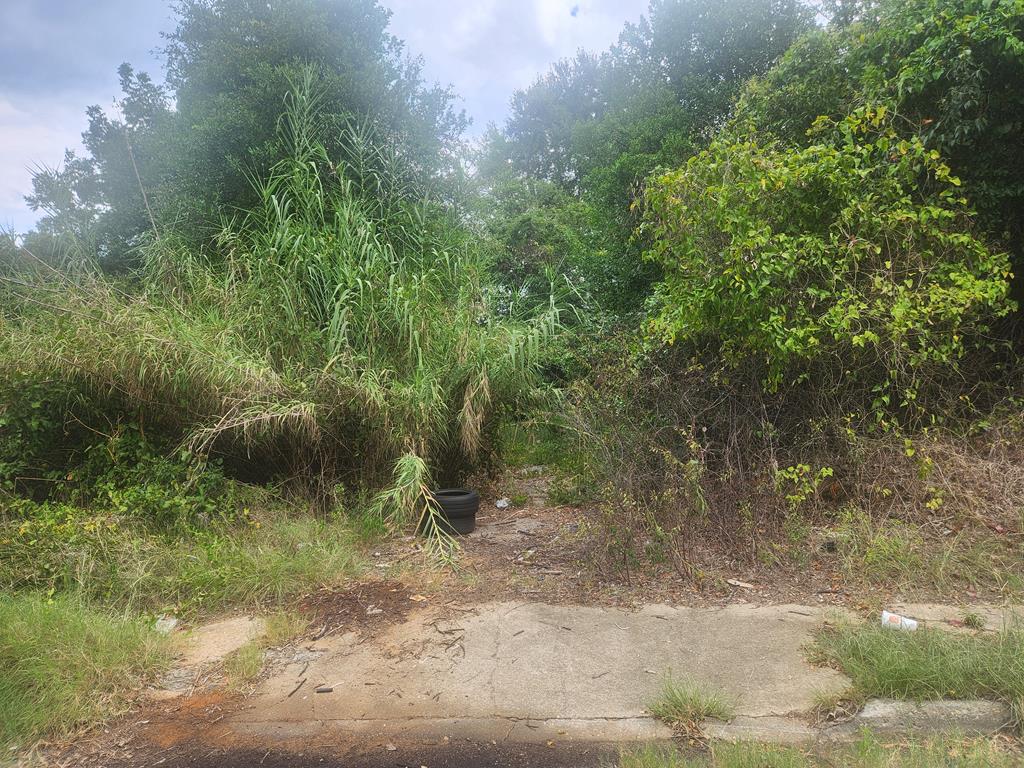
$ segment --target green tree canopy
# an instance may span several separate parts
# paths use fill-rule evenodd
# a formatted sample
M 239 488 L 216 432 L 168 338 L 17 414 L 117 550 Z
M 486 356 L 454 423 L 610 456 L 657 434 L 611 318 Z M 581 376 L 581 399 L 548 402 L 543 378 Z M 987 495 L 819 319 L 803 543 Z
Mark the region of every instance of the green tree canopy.
M 1024 91 L 1024 4 L 1020 0 L 885 0 L 881 2 L 847 5 L 828 28 L 814 31 L 794 45 L 775 68 L 745 89 L 738 116 L 792 145 L 805 146 L 813 141 L 807 131 L 820 114 L 838 118 L 866 102 L 890 103 L 902 119 L 894 125 L 903 136 L 920 136 L 928 147 L 938 150 L 963 181 L 969 197 L 977 209 L 980 224 L 1010 247 L 1018 275 L 1024 273 Z
M 735 98 L 749 77 L 766 72 L 810 23 L 806 7 L 792 0 L 653 0 L 647 17 L 623 30 L 616 45 L 600 56 L 582 53 L 572 60 L 560 62 L 529 88 L 513 96 L 511 116 L 501 133 L 491 137 L 483 170 L 508 167 L 522 177 L 549 181 L 581 199 L 592 209 L 591 223 L 599 234 L 601 259 L 594 259 L 592 277 L 602 303 L 619 311 L 637 310 L 657 273 L 639 259 L 642 248 L 631 236 L 637 222 L 630 208 L 644 179 L 658 166 L 676 166 L 704 146 L 728 117 Z
M 421 182 L 415 194 L 426 194 L 426 187 L 452 175 L 466 118 L 453 109 L 450 89 L 424 83 L 421 60 L 407 57 L 402 43 L 387 31 L 390 13 L 375 0 L 286 0 L 270 3 L 247 0 L 183 0 L 177 4 L 178 24 L 166 37 L 167 86 L 162 86 L 125 64 L 120 70 L 123 96 L 112 114 L 97 106 L 88 108 L 89 126 L 84 136 L 86 157 L 67 156 L 62 167 L 38 173 L 29 203 L 46 214 L 39 229 L 56 234 L 71 229 L 89 242 L 109 267 L 133 260 L 131 254 L 153 228 L 172 227 L 199 242 L 218 228 L 218 218 L 254 204 L 252 178 L 266 173 L 280 158 L 275 134 L 289 84 L 307 64 L 316 67 L 324 84 L 323 115 L 329 115 L 336 130 L 325 132 L 329 153 L 346 156 L 349 150 L 339 146 L 343 123 L 372 125 L 371 140 L 410 161 Z

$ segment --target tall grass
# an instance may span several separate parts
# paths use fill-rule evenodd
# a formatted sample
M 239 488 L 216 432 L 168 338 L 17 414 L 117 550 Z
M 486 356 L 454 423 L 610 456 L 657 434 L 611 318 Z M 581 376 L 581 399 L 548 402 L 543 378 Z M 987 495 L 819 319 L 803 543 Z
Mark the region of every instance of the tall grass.
M 137 520 L 114 514 L 65 507 L 46 518 L 0 520 L 0 592 L 44 591 L 73 594 L 96 603 L 134 611 L 170 611 L 186 615 L 213 613 L 230 606 L 255 607 L 279 603 L 297 594 L 326 586 L 334 588 L 361 572 L 363 554 L 347 521 L 324 521 L 275 513 L 262 514 L 248 523 L 173 534 L 150 530 Z
M 821 632 L 813 649 L 814 660 L 839 668 L 852 680 L 855 694 L 860 697 L 876 696 L 899 699 L 982 698 L 1002 700 L 1012 707 L 1019 727 L 1024 711 L 1024 630 L 1012 625 L 997 632 L 977 634 L 958 634 L 926 628 L 913 633 L 892 631 L 882 627 L 844 624 Z
M 419 487 L 460 478 L 483 457 L 500 409 L 519 406 L 536 393 L 538 349 L 559 322 L 555 306 L 529 322 L 504 322 L 489 306 L 483 257 L 469 234 L 437 203 L 414 199 L 398 154 L 369 139 L 367 126 L 347 127 L 348 156 L 338 162 L 326 156 L 316 74 L 311 69 L 293 83 L 278 130 L 287 155 L 264 179 L 254 179 L 260 204 L 224 223 L 214 245 L 202 252 L 188 251 L 169 234 L 148 248 L 140 284 L 125 286 L 88 270 L 74 276 L 43 269 L 3 281 L 7 310 L 0 314 L 0 352 L 7 368 L 37 381 L 72 385 L 82 401 L 97 404 L 112 418 L 136 420 L 202 456 L 218 453 L 278 475 L 302 479 L 322 495 L 339 482 L 385 488 L 416 463 Z M 381 498 L 383 512 L 398 523 L 412 524 L 424 508 L 422 495 L 398 490 Z
M 170 662 L 169 641 L 156 633 L 141 620 L 121 617 L 92 608 L 74 597 L 49 598 L 31 593 L 18 596 L 0 596 L 0 747 L 24 746 L 43 736 L 64 736 L 127 708 L 133 694 L 140 690 L 154 674 Z

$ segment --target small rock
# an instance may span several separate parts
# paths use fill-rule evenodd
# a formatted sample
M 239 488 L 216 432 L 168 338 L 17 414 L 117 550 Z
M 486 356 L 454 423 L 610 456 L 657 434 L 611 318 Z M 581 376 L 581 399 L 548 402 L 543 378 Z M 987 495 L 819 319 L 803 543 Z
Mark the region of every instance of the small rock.
M 508 509 L 511 505 L 511 500 L 508 498 L 500 498 L 495 503 L 495 507 L 498 509 Z
M 171 634 L 177 626 L 179 622 L 178 618 L 171 616 L 161 615 L 155 623 L 154 628 L 156 631 L 162 634 L 167 635 Z
M 366 607 L 366 614 L 370 616 L 382 614 L 383 610 L 377 607 L 371 605 Z
M 392 743 L 388 743 L 385 745 L 385 749 L 390 752 L 396 751 L 397 747 L 393 744 Z

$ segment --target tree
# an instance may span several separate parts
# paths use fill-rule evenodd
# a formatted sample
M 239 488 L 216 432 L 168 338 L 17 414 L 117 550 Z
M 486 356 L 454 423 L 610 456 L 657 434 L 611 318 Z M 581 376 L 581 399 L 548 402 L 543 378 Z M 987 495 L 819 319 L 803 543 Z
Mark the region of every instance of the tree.
M 837 24 L 812 33 L 792 47 L 773 71 L 752 83 L 742 98 L 737 117 L 794 146 L 805 146 L 814 140 L 806 134 L 817 115 L 840 117 L 866 102 L 890 103 L 902 119 L 896 124 L 903 137 L 919 136 L 927 146 L 940 152 L 961 179 L 978 212 L 978 223 L 1007 245 L 1013 255 L 1015 274 L 1024 276 L 1024 91 L 1018 86 L 1024 79 L 1024 4 L 1019 0 L 884 0 L 880 2 L 848 5 Z M 1024 283 L 1018 280 L 1017 295 L 1024 293 Z
M 561 62 L 529 88 L 514 95 L 512 114 L 500 135 L 491 136 L 487 153 L 496 158 L 481 168 L 507 168 L 523 177 L 548 181 L 581 198 L 594 213 L 593 224 L 599 231 L 601 258 L 591 262 L 597 271 L 592 277 L 600 303 L 620 313 L 638 312 L 658 272 L 639 258 L 644 246 L 632 236 L 638 221 L 630 208 L 644 179 L 658 166 L 676 166 L 704 146 L 729 115 L 735 98 L 749 77 L 766 72 L 810 22 L 806 9 L 794 0 L 653 0 L 647 18 L 625 27 L 615 47 L 599 57 L 582 53 L 571 61 Z
M 406 156 L 418 175 L 417 196 L 454 175 L 456 153 L 467 119 L 453 109 L 450 89 L 423 83 L 422 61 L 405 56 L 403 44 L 387 31 L 389 13 L 375 0 L 286 0 L 270 3 L 247 0 L 182 0 L 176 7 L 179 23 L 166 37 L 167 90 L 125 64 L 120 70 L 123 96 L 114 115 L 96 106 L 89 108 L 89 127 L 84 135 L 87 157 L 68 159 L 63 168 L 38 174 L 30 204 L 49 213 L 43 227 L 87 230 L 95 240 L 98 255 L 108 267 L 133 263 L 134 253 L 153 231 L 171 228 L 198 247 L 220 228 L 220 218 L 254 205 L 252 178 L 266 173 L 278 160 L 277 125 L 290 84 L 308 64 L 317 67 L 325 92 L 318 105 L 324 118 L 322 139 L 331 155 L 344 155 L 341 125 L 351 122 L 372 128 L 364 134 Z

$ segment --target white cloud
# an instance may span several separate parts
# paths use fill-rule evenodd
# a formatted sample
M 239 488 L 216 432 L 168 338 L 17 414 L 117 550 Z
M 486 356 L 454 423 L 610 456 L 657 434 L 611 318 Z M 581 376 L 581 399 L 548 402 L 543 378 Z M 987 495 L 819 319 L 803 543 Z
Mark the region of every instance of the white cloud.
M 65 147 L 78 147 L 86 122 L 84 108 L 91 103 L 109 104 L 116 91 L 115 67 L 124 59 L 154 70 L 148 51 L 160 44 L 156 30 L 168 27 L 166 0 L 97 0 L 86 5 L 79 0 L 50 0 L 52 7 L 34 0 L 0 0 L 0 213 L 0 224 L 26 230 L 37 218 L 22 201 L 30 189 L 31 165 L 59 163 Z M 408 52 L 425 56 L 427 79 L 453 85 L 474 124 L 470 134 L 479 136 L 490 121 L 501 123 L 507 114 L 512 92 L 527 86 L 556 60 L 574 55 L 578 49 L 603 50 L 614 42 L 625 21 L 636 21 L 648 6 L 645 0 L 381 0 L 393 13 L 391 31 L 407 43 Z M 117 28 L 138 30 L 128 39 Z M 34 51 L 45 43 L 45 56 Z
M 69 93 L 57 100 L 32 100 L 22 97 L 11 98 L 0 95 L 0 206 L 0 226 L 22 231 L 29 229 L 38 217 L 24 203 L 24 195 L 31 190 L 31 169 L 39 165 L 53 166 L 62 159 L 65 148 L 79 148 L 82 131 L 87 127 L 87 119 L 84 113 L 85 104 L 96 102 L 95 94 Z
M 474 122 L 472 133 L 479 135 L 490 121 L 501 122 L 507 114 L 509 100 L 515 90 L 526 87 L 558 59 L 571 57 L 581 48 L 593 51 L 603 50 L 613 44 L 626 21 L 637 21 L 647 7 L 647 0 L 452 0 L 428 3 L 421 0 L 383 0 L 393 10 L 391 31 L 405 41 L 411 54 L 425 54 L 427 75 L 430 79 L 453 84 Z

